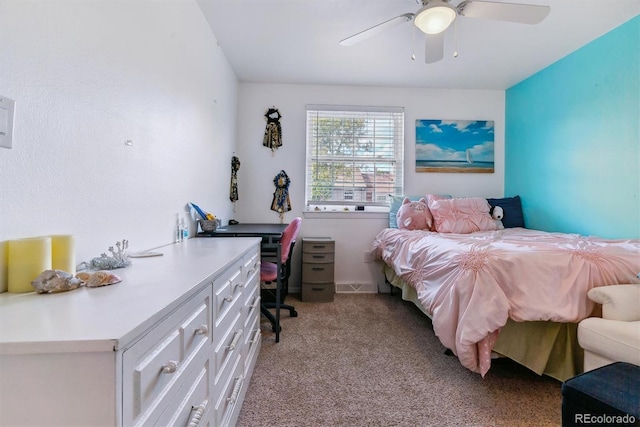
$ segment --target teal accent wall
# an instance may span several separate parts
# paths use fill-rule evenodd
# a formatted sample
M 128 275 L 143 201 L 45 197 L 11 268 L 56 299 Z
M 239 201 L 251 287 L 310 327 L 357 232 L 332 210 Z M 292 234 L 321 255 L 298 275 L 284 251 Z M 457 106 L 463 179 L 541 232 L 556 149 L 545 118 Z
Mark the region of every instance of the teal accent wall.
M 506 96 L 505 161 L 505 196 L 522 196 L 523 209 L 527 228 L 594 235 L 609 238 L 640 238 L 640 15 L 611 31 L 507 90 Z

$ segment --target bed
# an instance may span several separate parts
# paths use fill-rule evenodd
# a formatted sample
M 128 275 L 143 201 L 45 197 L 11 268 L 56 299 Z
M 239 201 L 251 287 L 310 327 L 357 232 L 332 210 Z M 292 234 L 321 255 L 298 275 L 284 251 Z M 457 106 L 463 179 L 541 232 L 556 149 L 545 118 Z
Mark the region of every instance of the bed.
M 432 319 L 433 329 L 443 345 L 457 356 L 462 365 L 484 377 L 490 369 L 492 355 L 498 354 L 511 358 L 537 372 L 563 381 L 582 371 L 582 353 L 576 341 L 576 323 L 593 314 L 596 307 L 587 297 L 587 291 L 594 287 L 622 283 L 640 283 L 640 239 L 610 240 L 573 234 L 547 232 L 514 226 L 506 216 L 515 214 L 505 209 L 505 224 L 494 229 L 449 233 L 446 223 L 475 222 L 475 212 L 470 213 L 456 205 L 459 200 L 428 204 L 434 220 L 431 229 L 415 230 L 387 228 L 378 233 L 373 242 L 374 258 L 383 262 L 385 276 L 390 284 L 401 289 L 403 298 L 413 302 Z M 483 199 L 487 204 L 486 212 L 481 202 L 482 216 L 489 215 L 490 203 Z M 443 204 L 447 209 L 439 211 Z

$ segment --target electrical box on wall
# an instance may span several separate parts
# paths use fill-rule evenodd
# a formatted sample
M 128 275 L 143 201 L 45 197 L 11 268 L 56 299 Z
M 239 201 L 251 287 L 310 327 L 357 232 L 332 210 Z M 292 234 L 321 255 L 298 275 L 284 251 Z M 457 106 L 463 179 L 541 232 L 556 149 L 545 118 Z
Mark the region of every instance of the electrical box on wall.
M 8 148 L 12 148 L 13 136 L 14 119 L 15 101 L 6 97 L 0 96 L 0 147 Z

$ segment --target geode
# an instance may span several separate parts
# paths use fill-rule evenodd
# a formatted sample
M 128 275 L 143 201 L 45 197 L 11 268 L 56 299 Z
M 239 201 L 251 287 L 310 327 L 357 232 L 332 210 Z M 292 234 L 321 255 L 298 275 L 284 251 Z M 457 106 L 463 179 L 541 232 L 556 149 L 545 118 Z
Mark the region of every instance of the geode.
M 82 285 L 83 281 L 62 270 L 45 270 L 35 279 L 31 283 L 37 293 L 56 293 L 68 291 L 76 289 Z

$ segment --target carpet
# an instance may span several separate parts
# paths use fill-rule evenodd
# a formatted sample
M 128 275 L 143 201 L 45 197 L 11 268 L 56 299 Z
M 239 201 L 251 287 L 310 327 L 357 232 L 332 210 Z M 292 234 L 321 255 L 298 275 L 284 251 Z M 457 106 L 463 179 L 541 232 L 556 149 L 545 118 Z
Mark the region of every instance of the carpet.
M 300 316 L 291 319 L 286 310 L 282 311 L 280 342 L 276 343 L 269 323 L 263 320 L 261 350 L 237 423 L 238 427 L 267 426 L 559 426 L 561 422 L 561 382 L 548 377 L 541 376 L 507 359 L 493 360 L 491 369 L 484 379 L 463 367 L 454 355 L 445 355 L 445 349 L 434 334 L 430 320 L 411 303 L 402 300 L 398 295 L 380 294 L 336 294 L 333 303 L 304 303 L 295 295 L 289 295 L 285 302 L 295 306 Z

